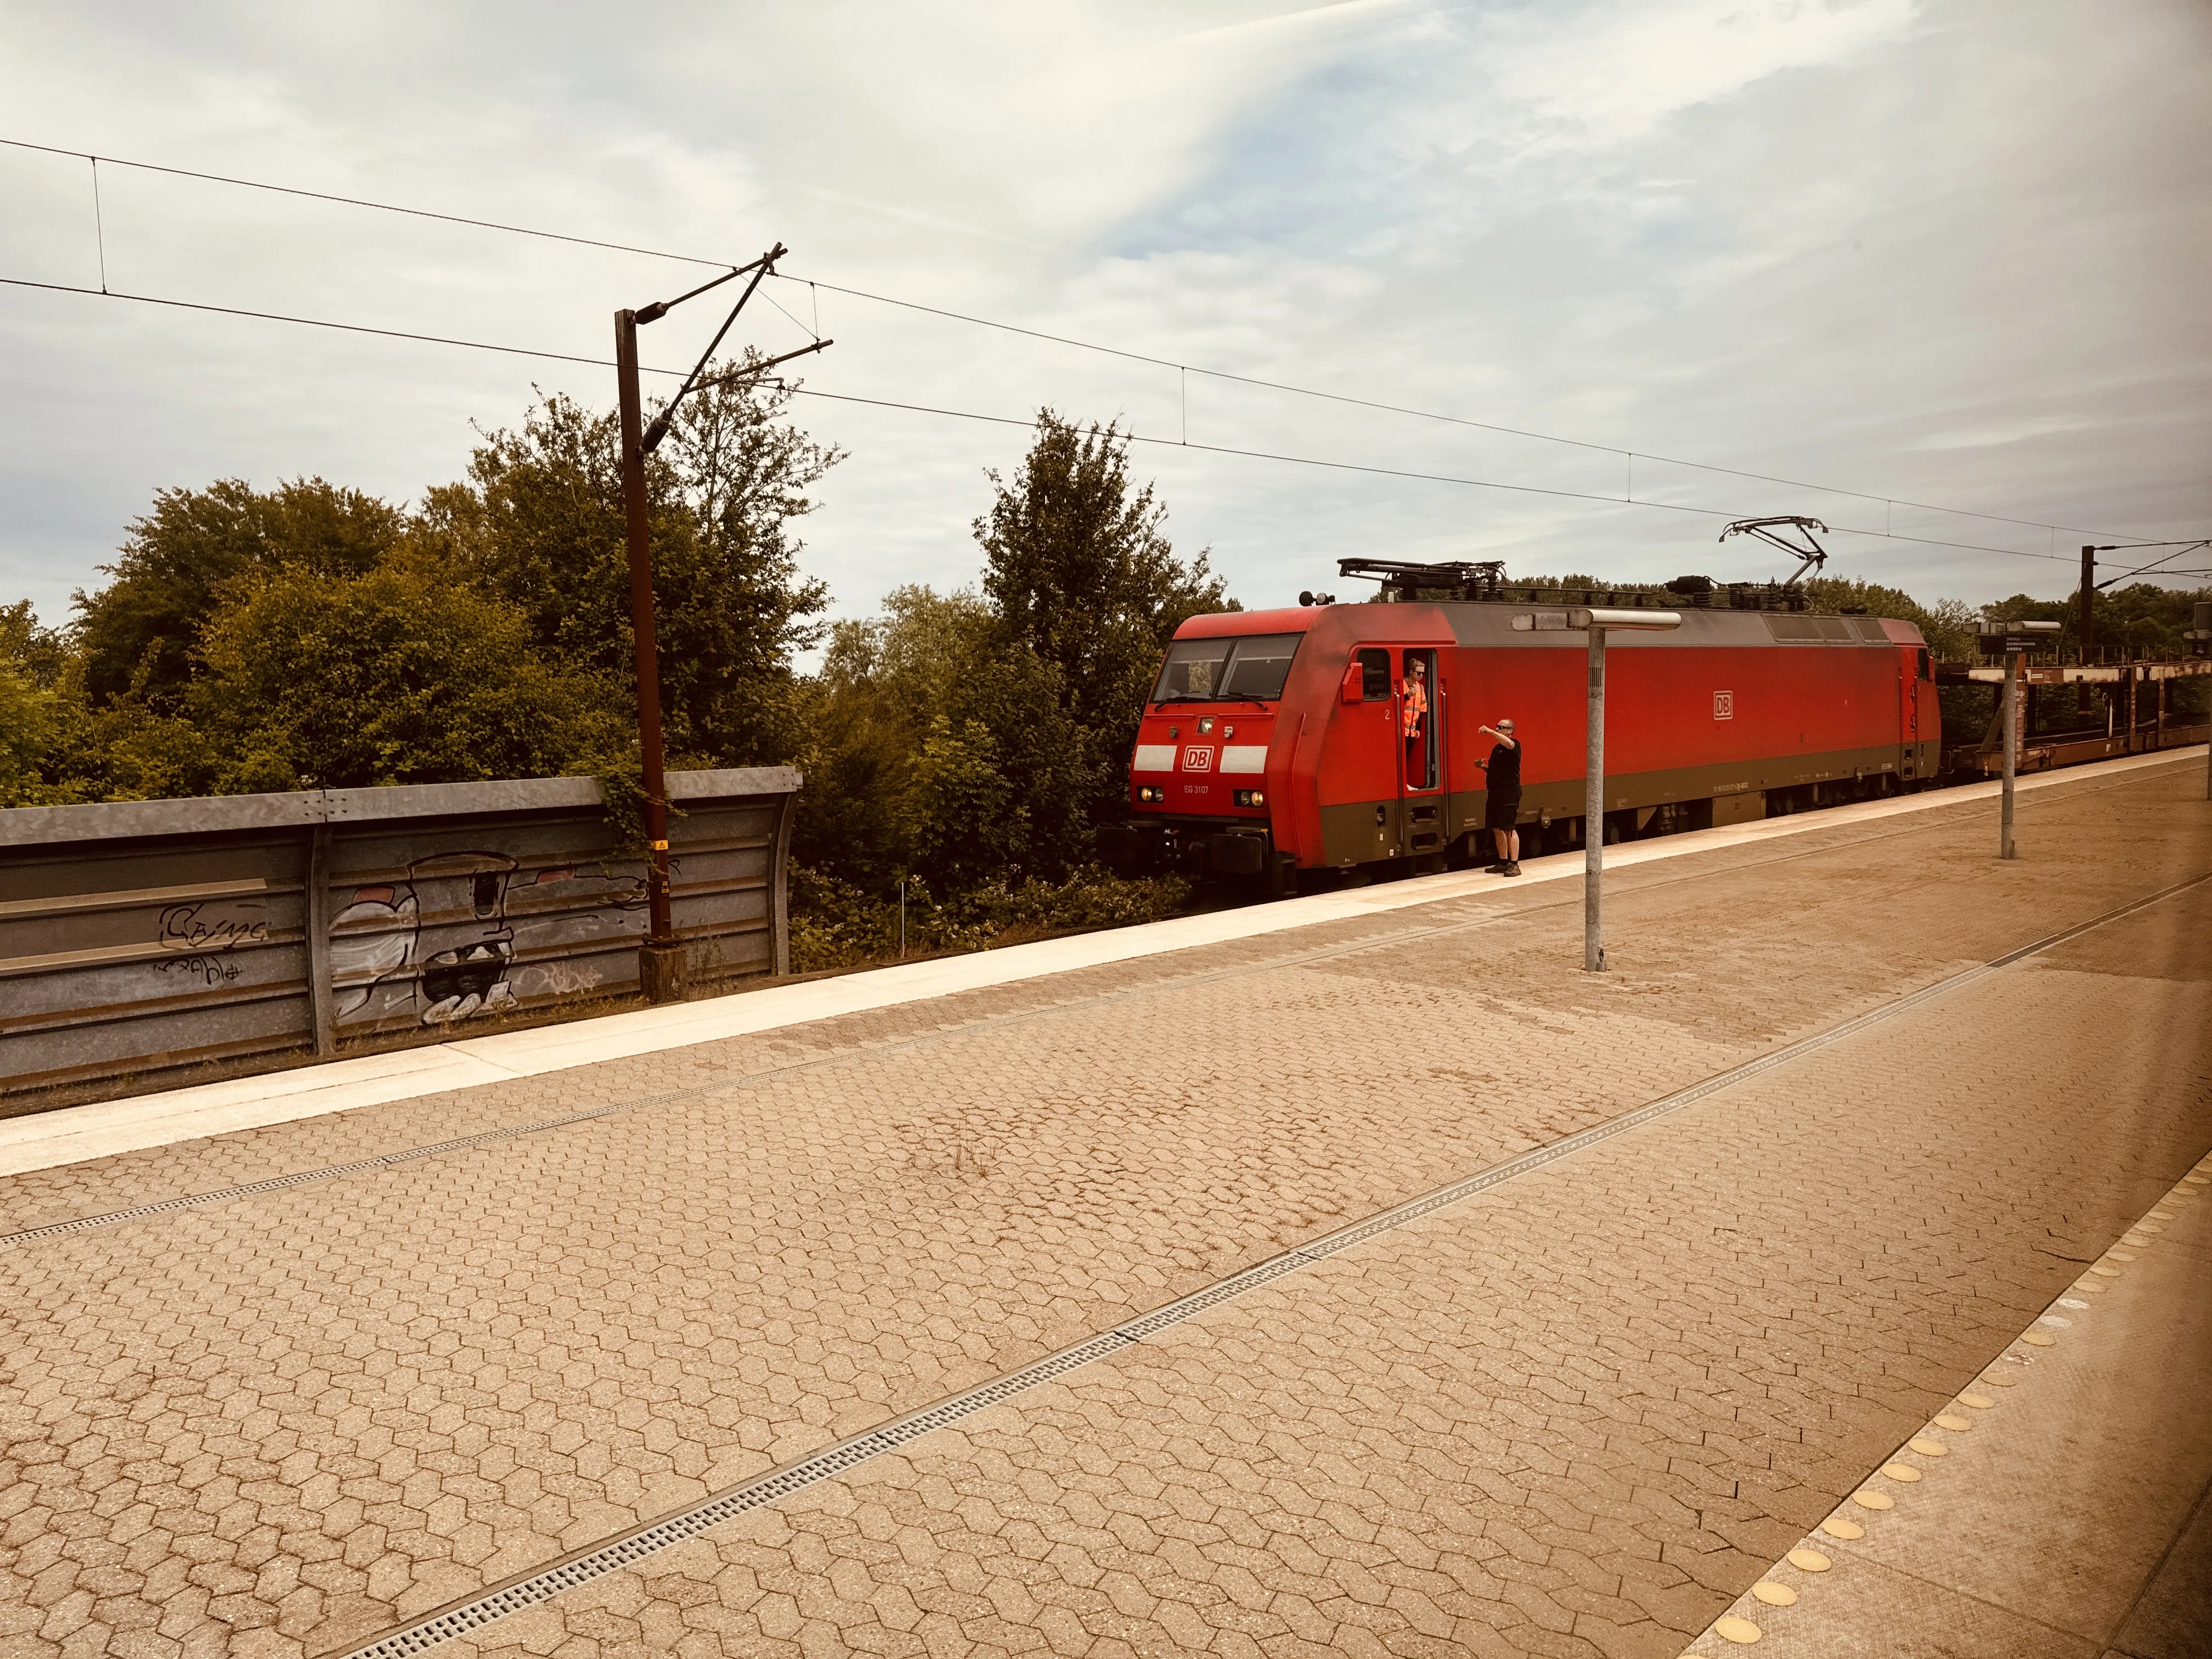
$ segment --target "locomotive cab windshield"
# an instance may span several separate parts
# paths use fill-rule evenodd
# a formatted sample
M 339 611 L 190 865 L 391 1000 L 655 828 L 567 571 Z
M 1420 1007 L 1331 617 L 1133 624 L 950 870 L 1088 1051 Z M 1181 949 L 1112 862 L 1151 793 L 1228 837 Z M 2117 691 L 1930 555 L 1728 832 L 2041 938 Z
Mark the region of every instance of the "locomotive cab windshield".
M 1170 646 L 1150 702 L 1156 706 L 1172 702 L 1246 701 L 1269 702 L 1280 699 L 1301 634 L 1280 634 L 1178 641 Z

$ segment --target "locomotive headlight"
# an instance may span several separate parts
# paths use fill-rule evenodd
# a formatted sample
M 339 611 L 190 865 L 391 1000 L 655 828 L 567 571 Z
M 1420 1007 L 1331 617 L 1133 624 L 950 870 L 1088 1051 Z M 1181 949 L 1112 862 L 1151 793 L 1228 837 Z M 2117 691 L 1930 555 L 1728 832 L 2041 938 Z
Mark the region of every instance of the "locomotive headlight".
M 1260 807 L 1267 804 L 1264 790 L 1237 790 L 1233 792 L 1233 799 L 1236 805 L 1242 807 Z
M 1164 792 L 1163 787 L 1145 785 L 1138 787 L 1138 799 L 1140 804 L 1158 804 L 1164 802 Z

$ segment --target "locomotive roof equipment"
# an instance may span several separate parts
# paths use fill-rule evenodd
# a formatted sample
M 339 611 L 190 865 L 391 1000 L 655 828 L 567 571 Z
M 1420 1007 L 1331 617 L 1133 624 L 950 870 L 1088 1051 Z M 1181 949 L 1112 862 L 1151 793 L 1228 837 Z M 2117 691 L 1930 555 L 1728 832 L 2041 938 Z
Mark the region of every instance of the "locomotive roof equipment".
M 1723 529 L 1718 539 L 1723 542 L 1738 533 L 1750 533 L 1790 554 L 1800 562 L 1798 568 L 1781 586 L 1794 589 L 1808 574 L 1823 567 L 1828 556 L 1813 532 L 1831 533 L 1821 520 L 1802 515 L 1782 515 L 1735 520 Z M 1788 538 L 1792 531 L 1803 540 L 1803 546 Z
M 1382 582 L 1381 599 L 1385 603 L 1443 600 L 1468 601 L 1501 599 L 1505 565 L 1504 561 L 1453 562 L 1423 563 L 1359 557 L 1340 558 L 1339 573 L 1340 576 L 1372 578 Z
M 1809 609 L 1809 596 L 1790 582 L 1714 582 L 1707 576 L 1679 577 L 1659 590 L 1650 587 L 1595 587 L 1547 581 L 1508 582 L 1504 561 L 1419 562 L 1346 556 L 1339 560 L 1340 575 L 1375 580 L 1382 584 L 1377 599 L 1383 603 L 1482 603 L 1578 605 L 1612 607 L 1662 605 L 1671 601 L 1702 609 L 1802 612 Z M 1301 606 L 1333 604 L 1333 595 L 1300 593 Z

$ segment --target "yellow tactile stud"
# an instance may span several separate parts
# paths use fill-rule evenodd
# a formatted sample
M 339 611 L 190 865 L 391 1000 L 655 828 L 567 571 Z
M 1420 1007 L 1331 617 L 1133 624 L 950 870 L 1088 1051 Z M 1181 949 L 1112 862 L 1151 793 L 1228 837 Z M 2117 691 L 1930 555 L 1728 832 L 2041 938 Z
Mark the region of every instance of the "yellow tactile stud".
M 1759 1641 L 1762 1633 L 1759 1626 L 1748 1620 L 1735 1615 L 1726 1615 L 1717 1621 L 1714 1629 L 1724 1640 L 1739 1644 L 1749 1644 Z
M 1893 1480 L 1907 1484 L 1917 1482 L 1922 1479 L 1922 1472 L 1913 1466 L 1899 1462 L 1890 1462 L 1883 1466 L 1881 1472 L 1884 1476 Z
M 1932 1436 L 1919 1435 L 1908 1441 L 1908 1448 L 1917 1454 L 1923 1456 L 1938 1457 L 1947 1455 L 1948 1449 L 1944 1443 Z
M 2115 1248 L 2106 1252 L 2108 1260 L 2119 1262 L 2130 1262 L 2137 1259 L 2135 1253 L 2125 1249 Z
M 1801 1546 L 1790 1551 L 1785 1558 L 1790 1565 L 1804 1571 L 1815 1573 L 1827 1571 L 1832 1565 L 1830 1558 L 1817 1549 Z
M 1798 1600 L 1797 1592 L 1790 1586 L 1771 1581 L 1762 1580 L 1753 1586 L 1751 1594 L 1762 1603 L 1773 1606 L 1790 1606 Z
M 1847 1541 L 1858 1540 L 1864 1536 L 1864 1529 L 1857 1523 L 1840 1516 L 1832 1516 L 1821 1522 L 1819 1530 L 1832 1537 Z
M 1894 1500 L 1884 1492 L 1870 1489 L 1865 1489 L 1853 1493 L 1851 1501 L 1859 1506 L 1875 1511 L 1885 1511 L 1893 1507 Z
M 1986 1410 L 1994 1407 L 1995 1401 L 1989 1396 L 1970 1392 L 1958 1395 L 1959 1402 L 1971 1408 L 1978 1410 Z
M 2001 1388 L 2010 1388 L 2015 1386 L 2018 1380 L 1999 1370 L 1992 1370 L 1982 1376 L 1981 1382 L 1985 1385 Z
M 2118 1267 L 2101 1261 L 2092 1266 L 2089 1270 L 2091 1273 L 2107 1278 L 2118 1276 L 2122 1270 Z
M 2031 1331 L 2022 1334 L 2019 1340 L 2029 1346 L 2038 1347 L 2047 1347 L 2056 1345 L 2057 1339 L 2048 1333 L 2040 1331 Z
M 2085 1279 L 2075 1285 L 2073 1289 L 2082 1293 L 2100 1293 L 2108 1289 L 2109 1285 L 2100 1279 Z
M 1973 1425 L 1971 1419 L 1954 1413 L 1947 1412 L 1936 1416 L 1933 1420 L 1936 1425 L 1953 1432 L 1964 1432 L 1971 1431 Z

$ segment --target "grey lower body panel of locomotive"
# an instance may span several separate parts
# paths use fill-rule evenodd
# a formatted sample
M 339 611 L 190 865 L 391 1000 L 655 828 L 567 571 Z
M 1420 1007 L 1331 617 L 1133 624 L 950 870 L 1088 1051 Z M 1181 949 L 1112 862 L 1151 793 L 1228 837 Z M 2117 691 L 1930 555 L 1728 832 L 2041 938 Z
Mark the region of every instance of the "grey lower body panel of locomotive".
M 1692 809 L 1675 828 L 1698 828 L 1751 821 L 1814 804 L 1810 795 L 1826 790 L 1843 796 L 1893 790 L 1934 777 L 1940 744 L 1928 742 L 1728 763 L 1607 777 L 1605 788 L 1606 812 L 1638 815 L 1624 829 L 1639 834 L 1666 808 Z M 1465 835 L 1481 836 L 1486 808 L 1486 792 L 1475 790 L 1322 806 L 1323 866 L 1340 866 L 1442 853 Z M 1577 777 L 1530 785 L 1522 791 L 1518 818 L 1524 833 L 1579 823 L 1585 811 L 1585 781 Z

